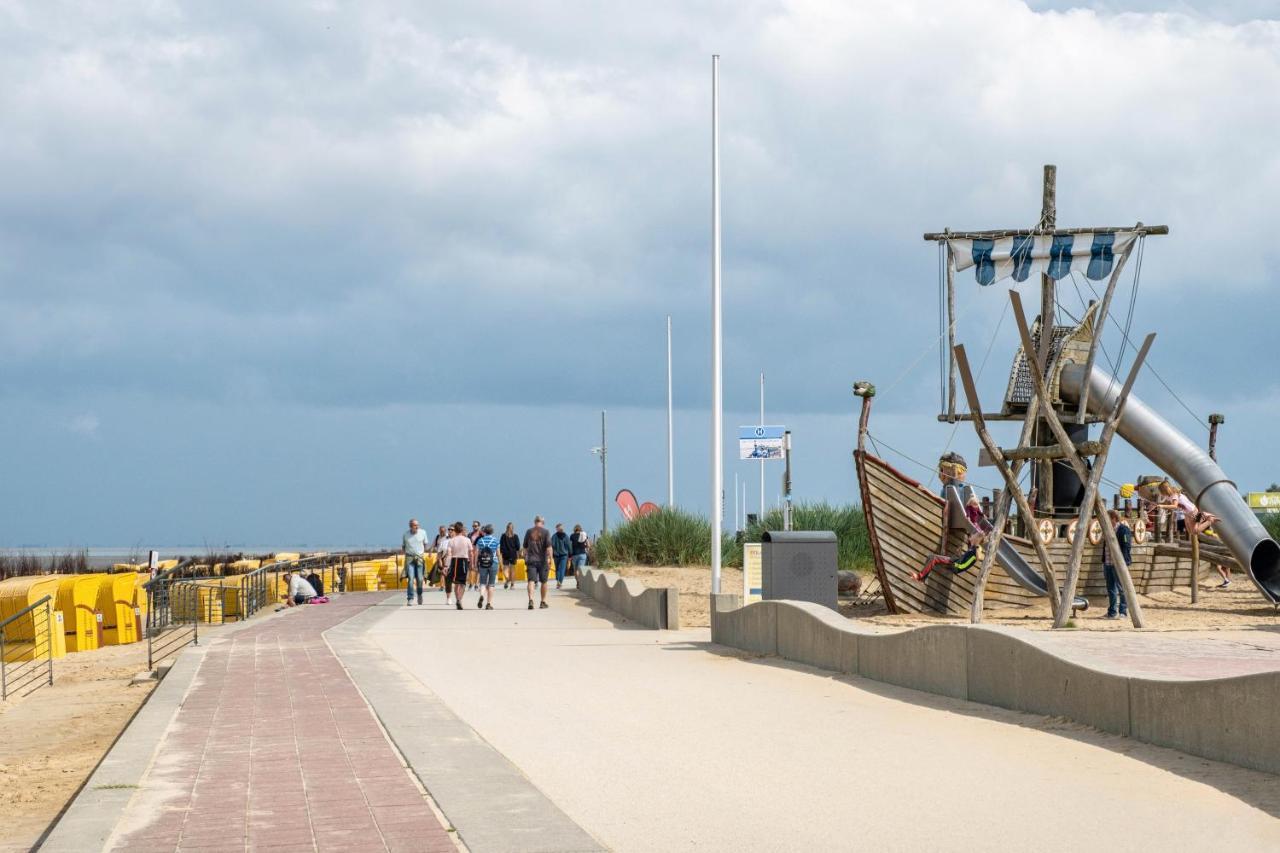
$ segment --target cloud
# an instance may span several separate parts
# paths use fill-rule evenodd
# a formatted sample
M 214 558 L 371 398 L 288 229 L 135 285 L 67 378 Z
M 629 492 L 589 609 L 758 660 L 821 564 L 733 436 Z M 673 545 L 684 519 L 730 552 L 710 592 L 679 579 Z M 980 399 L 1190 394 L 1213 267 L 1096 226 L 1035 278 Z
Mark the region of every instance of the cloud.
M 66 427 L 72 432 L 90 438 L 97 438 L 100 425 L 100 419 L 94 414 L 90 413 L 86 413 L 72 417 Z
M 1266 230 L 1280 186 L 1275 116 L 1280 114 L 1280 26 L 1267 3 L 1200 4 L 1024 2 L 1016 0 L 618 4 L 428 4 L 383 0 L 358 4 L 134 2 L 107 5 L 0 1 L 0 400 L 80 412 L 84 399 L 148 399 L 158 410 L 307 411 L 309 422 L 421 403 L 465 407 L 488 403 L 547 410 L 661 406 L 665 315 L 674 316 L 677 406 L 694 412 L 709 399 L 709 54 L 721 52 L 725 262 L 726 405 L 750 412 L 759 370 L 768 373 L 770 409 L 832 418 L 849 410 L 848 382 L 865 377 L 881 385 L 880 412 L 929 419 L 937 400 L 937 255 L 919 235 L 943 227 L 1028 226 L 1038 215 L 1041 164 L 1058 164 L 1061 224 L 1169 223 L 1172 234 L 1149 243 L 1133 328 L 1161 332 L 1152 360 L 1181 395 L 1254 400 L 1258 346 L 1270 339 L 1279 251 Z M 985 400 L 1000 394 L 1015 344 L 1002 293 L 961 283 L 961 341 L 991 355 L 981 388 Z M 1178 404 L 1147 377 L 1139 391 Z M 1063 289 L 1067 310 L 1090 295 Z

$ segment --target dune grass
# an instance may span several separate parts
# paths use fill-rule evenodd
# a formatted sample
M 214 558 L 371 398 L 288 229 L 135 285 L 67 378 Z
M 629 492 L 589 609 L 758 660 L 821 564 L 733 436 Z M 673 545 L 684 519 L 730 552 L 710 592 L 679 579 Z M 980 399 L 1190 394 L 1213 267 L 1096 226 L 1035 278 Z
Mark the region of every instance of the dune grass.
M 602 565 L 704 566 L 710 565 L 710 522 L 703 516 L 677 508 L 665 509 L 623 524 L 599 539 L 596 544 L 596 560 Z M 873 563 L 862 509 L 854 505 L 835 505 L 824 502 L 796 504 L 793 514 L 793 525 L 795 530 L 832 530 L 838 537 L 839 568 L 868 570 Z M 782 530 L 782 510 L 773 510 L 767 514 L 762 524 L 756 524 L 742 534 L 741 542 L 727 535 L 722 538 L 722 563 L 727 566 L 742 567 L 742 541 L 759 543 L 763 530 Z

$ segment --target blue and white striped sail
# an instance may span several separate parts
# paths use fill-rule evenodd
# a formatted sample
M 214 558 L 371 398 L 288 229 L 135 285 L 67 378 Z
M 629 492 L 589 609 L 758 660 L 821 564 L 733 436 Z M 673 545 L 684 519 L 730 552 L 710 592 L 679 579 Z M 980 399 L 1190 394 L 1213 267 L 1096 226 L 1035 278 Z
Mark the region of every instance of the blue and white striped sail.
M 1059 235 L 1023 235 L 986 239 L 951 239 L 947 241 L 958 272 L 974 267 L 976 280 L 983 287 L 1008 278 L 1020 283 L 1045 272 L 1051 279 L 1059 280 L 1075 272 L 1093 280 L 1105 279 L 1110 275 L 1118 257 L 1128 251 L 1137 235 L 1135 231 L 1110 231 Z

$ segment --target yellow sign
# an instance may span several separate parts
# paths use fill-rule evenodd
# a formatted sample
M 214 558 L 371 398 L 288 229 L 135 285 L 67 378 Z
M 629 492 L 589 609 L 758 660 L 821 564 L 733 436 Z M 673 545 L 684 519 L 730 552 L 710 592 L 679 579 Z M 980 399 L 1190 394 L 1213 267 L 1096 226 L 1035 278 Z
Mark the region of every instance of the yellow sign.
M 1280 510 L 1280 492 L 1249 492 L 1247 498 L 1249 507 L 1253 509 L 1272 510 Z
M 743 601 L 744 606 L 753 602 L 762 600 L 762 545 L 758 543 L 744 543 Z

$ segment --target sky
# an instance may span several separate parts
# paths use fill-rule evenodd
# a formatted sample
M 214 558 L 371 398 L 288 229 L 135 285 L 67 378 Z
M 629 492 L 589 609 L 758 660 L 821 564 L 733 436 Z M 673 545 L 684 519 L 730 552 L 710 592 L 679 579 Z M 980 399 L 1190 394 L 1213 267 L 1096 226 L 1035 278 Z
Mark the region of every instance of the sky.
M 528 523 L 536 513 L 595 531 L 601 524 L 600 411 L 608 413 L 608 494 L 627 486 L 643 501 L 666 499 L 665 317 L 673 318 L 676 503 L 706 513 L 710 504 L 710 55 L 721 54 L 727 524 L 733 526 L 733 475 L 748 483 L 748 509 L 759 507 L 759 467 L 735 459 L 736 426 L 758 421 L 758 373 L 766 373 L 766 420 L 794 430 L 796 499 L 854 501 L 855 378 L 879 385 L 872 425 L 890 461 L 921 480 L 944 447 L 977 457 L 972 428 L 938 424 L 938 255 L 924 231 L 1032 226 L 1038 217 L 1042 163 L 1057 164 L 1059 225 L 1169 224 L 1170 236 L 1148 239 L 1133 315 L 1132 334 L 1159 333 L 1136 393 L 1200 441 L 1209 411 L 1226 414 L 1218 456 L 1243 491 L 1280 479 L 1273 437 L 1280 391 L 1272 369 L 1280 251 L 1270 232 L 1280 180 L 1280 4 L 1266 0 L 1071 3 L 1034 0 L 648 3 L 170 2 L 0 2 L 0 479 L 0 546 L 394 546 L 407 518 Z M 1005 289 L 959 279 L 959 336 L 983 369 L 979 392 L 998 406 L 1016 344 Z M 1128 449 L 1116 448 L 1108 476 L 1127 481 L 1151 468 Z M 769 465 L 766 500 L 777 501 L 781 467 Z M 1115 300 L 1126 317 L 1134 283 L 1127 274 Z M 995 486 L 994 469 L 974 469 L 976 482 Z M 1062 293 L 1066 310 L 1087 294 Z

